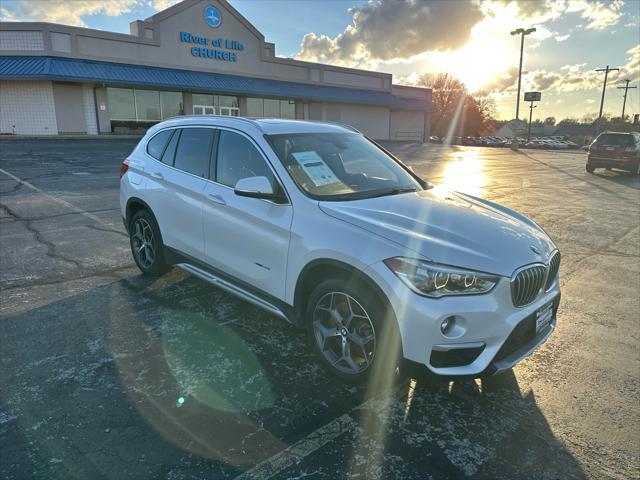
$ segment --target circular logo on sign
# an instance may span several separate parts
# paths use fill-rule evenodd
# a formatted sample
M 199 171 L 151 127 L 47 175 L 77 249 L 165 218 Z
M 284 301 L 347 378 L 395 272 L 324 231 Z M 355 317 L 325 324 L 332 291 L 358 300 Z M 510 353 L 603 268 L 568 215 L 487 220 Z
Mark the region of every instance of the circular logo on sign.
M 210 26 L 214 28 L 218 27 L 221 23 L 221 15 L 218 9 L 212 6 L 208 6 L 204 12 L 204 19 L 206 23 Z

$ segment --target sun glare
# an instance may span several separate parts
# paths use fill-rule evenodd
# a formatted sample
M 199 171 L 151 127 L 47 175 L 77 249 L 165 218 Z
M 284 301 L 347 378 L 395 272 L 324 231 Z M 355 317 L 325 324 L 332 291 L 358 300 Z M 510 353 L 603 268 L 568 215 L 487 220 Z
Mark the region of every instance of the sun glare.
M 509 35 L 514 19 L 513 12 L 508 8 L 499 9 L 494 6 L 493 15 L 487 17 L 473 28 L 470 39 L 460 50 L 444 52 L 433 52 L 428 55 L 428 64 L 433 71 L 450 73 L 464 83 L 471 93 L 475 93 L 514 65 L 514 59 L 518 58 L 519 43 Z

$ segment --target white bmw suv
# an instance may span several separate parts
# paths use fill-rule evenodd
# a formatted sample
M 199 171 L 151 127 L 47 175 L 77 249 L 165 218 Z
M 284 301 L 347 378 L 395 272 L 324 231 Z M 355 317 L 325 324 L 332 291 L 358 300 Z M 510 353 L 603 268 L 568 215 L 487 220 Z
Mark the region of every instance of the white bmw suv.
M 175 118 L 152 127 L 121 166 L 120 203 L 135 262 L 144 274 L 158 275 L 175 265 L 309 331 L 311 344 L 328 370 L 344 380 L 356 382 L 367 378 L 374 368 L 394 367 L 403 359 L 427 366 L 433 373 L 448 376 L 485 376 L 508 369 L 533 352 L 554 331 L 560 296 L 558 277 L 560 253 L 542 228 L 521 214 L 491 202 L 460 193 L 440 193 L 389 152 L 350 127 L 335 124 L 282 120 L 252 120 L 234 117 L 199 116 Z

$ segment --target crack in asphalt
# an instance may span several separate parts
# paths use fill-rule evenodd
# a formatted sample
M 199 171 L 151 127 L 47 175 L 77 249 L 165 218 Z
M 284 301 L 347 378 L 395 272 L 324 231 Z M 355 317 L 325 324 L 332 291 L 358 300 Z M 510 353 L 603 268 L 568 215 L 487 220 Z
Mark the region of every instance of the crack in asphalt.
M 100 270 L 83 267 L 71 271 L 66 274 L 58 275 L 53 279 L 49 279 L 45 278 L 21 283 L 13 283 L 9 281 L 0 282 L 1 290 L 8 291 L 31 287 L 57 285 L 74 281 L 97 277 L 109 277 L 124 281 L 125 277 L 114 275 L 117 272 L 131 268 L 135 265 L 128 264 L 104 270 Z
M 35 227 L 31 223 L 35 220 L 29 219 L 25 219 L 4 204 L 0 204 L 0 208 L 6 212 L 12 217 L 23 222 L 24 222 L 26 229 L 33 234 L 36 241 L 40 244 L 46 247 L 46 255 L 51 258 L 59 260 L 73 265 L 79 269 L 86 268 L 78 260 L 65 256 L 57 251 L 57 246 L 52 242 L 43 238 L 42 233 Z
M 88 224 L 89 225 L 84 225 L 85 227 L 96 230 L 106 232 L 117 234 L 129 239 L 129 235 L 128 235 L 124 232 L 119 230 L 111 229 Z
M 603 255 L 618 256 L 624 258 L 636 258 L 640 255 L 632 254 L 627 254 L 620 252 L 616 252 L 610 248 L 622 240 L 628 235 L 639 228 L 638 226 L 633 226 L 616 238 L 599 248 L 594 249 L 583 255 L 576 255 L 578 258 L 572 263 L 573 269 L 568 272 L 564 272 L 561 276 L 561 283 L 563 286 L 565 282 L 576 274 L 580 270 L 585 262 L 597 255 Z

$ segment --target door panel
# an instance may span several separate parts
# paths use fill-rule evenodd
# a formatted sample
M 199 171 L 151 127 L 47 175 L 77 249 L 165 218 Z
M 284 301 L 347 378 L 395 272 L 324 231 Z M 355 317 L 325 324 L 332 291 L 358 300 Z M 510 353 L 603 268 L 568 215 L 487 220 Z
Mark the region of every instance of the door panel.
M 200 260 L 204 260 L 204 239 L 202 222 L 203 194 L 207 182 L 205 178 L 180 170 L 179 166 L 185 166 L 193 170 L 194 160 L 187 154 L 194 149 L 194 138 L 189 134 L 192 129 L 184 128 L 178 137 L 175 133 L 160 162 L 154 159 L 148 161 L 147 197 L 159 225 L 164 244 Z M 207 157 L 206 169 L 208 173 L 213 135 L 213 129 L 198 129 L 202 131 L 206 130 L 212 136 L 209 144 L 200 144 L 195 146 L 203 150 L 201 162 Z
M 59 83 L 53 82 L 53 89 L 54 99 L 56 114 L 56 118 L 58 129 L 58 133 L 62 134 L 79 133 L 87 133 L 82 85 L 78 84 Z
M 231 188 L 208 181 L 204 191 L 203 216 L 206 262 L 217 268 L 274 296 L 283 299 L 285 290 L 286 263 L 290 238 L 290 230 L 292 218 L 292 207 L 288 205 L 278 205 L 263 200 L 237 196 Z
M 221 130 L 219 136 L 215 178 L 220 182 L 208 181 L 204 190 L 203 217 L 206 262 L 228 274 L 278 298 L 285 299 L 286 267 L 293 211 L 291 204 L 281 205 L 264 200 L 237 196 L 232 188 L 240 178 L 257 175 L 270 176 L 275 183 L 275 178 L 266 161 L 250 139 L 238 133 Z

